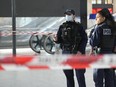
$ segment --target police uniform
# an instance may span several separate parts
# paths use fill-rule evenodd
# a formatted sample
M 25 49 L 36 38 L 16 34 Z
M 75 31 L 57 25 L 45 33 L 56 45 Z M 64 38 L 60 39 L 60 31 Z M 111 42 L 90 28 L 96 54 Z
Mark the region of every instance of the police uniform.
M 112 35 L 112 31 L 109 27 L 106 22 L 104 22 L 96 26 L 91 36 L 90 40 L 90 44 L 92 47 L 92 48 L 96 47 L 99 48 L 99 54 L 109 54 L 113 53 L 114 45 L 114 37 Z M 113 78 L 114 80 L 113 75 L 113 69 L 94 69 L 94 77 L 95 87 L 104 87 L 103 84 L 103 78 L 105 78 L 105 87 L 114 87 L 113 83 L 114 84 Z
M 77 51 L 79 51 L 83 54 L 85 54 L 85 49 L 87 42 L 87 35 L 85 31 L 81 25 L 79 27 L 79 29 L 78 29 L 82 39 L 81 40 L 81 41 L 78 47 L 79 47 Z M 64 42 L 62 38 L 62 27 L 63 29 L 62 24 L 59 28 L 58 32 L 57 33 L 57 43 L 60 43 L 61 45 L 63 55 L 64 54 L 72 54 L 74 53 L 70 51 L 72 50 L 65 49 L 64 44 Z M 86 87 L 85 79 L 84 72 L 85 74 L 85 69 L 75 69 L 77 79 L 79 86 L 80 87 Z M 75 87 L 74 84 L 74 72 L 71 68 L 70 70 L 63 70 L 65 74 L 67 81 L 67 87 Z M 71 26 L 74 26 L 78 24 L 74 21 L 74 22 L 69 21 L 71 22 L 67 22 L 65 23 Z M 76 54 L 75 52 L 74 54 Z

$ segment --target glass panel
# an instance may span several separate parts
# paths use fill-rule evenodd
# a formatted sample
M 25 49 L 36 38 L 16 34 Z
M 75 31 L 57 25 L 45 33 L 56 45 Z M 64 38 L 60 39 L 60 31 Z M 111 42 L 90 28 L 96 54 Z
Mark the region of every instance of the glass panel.
M 96 0 L 92 0 L 92 4 L 96 4 Z
M 108 4 L 108 0 L 105 0 L 105 4 Z
M 108 0 L 108 4 L 112 4 L 112 0 Z
M 105 0 L 105 4 L 112 4 L 113 1 L 111 0 Z
M 102 0 L 97 0 L 97 4 L 102 4 Z

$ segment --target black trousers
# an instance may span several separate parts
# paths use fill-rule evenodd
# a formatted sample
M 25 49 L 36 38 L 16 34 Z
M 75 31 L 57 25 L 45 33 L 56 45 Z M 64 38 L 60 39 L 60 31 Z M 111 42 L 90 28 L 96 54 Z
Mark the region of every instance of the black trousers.
M 84 74 L 86 70 L 84 69 L 77 69 L 73 70 L 63 70 L 67 80 L 67 87 L 75 87 L 74 74 L 74 70 L 75 72 L 78 83 L 79 87 L 86 87 L 85 78 Z
M 85 78 L 85 76 L 84 75 L 86 70 L 84 69 L 70 69 L 68 70 L 63 70 L 64 73 L 66 77 L 67 83 L 67 87 L 75 87 L 74 74 L 74 70 L 75 72 L 78 83 L 79 87 L 86 87 Z M 71 52 L 69 51 L 63 51 L 63 54 L 71 54 Z

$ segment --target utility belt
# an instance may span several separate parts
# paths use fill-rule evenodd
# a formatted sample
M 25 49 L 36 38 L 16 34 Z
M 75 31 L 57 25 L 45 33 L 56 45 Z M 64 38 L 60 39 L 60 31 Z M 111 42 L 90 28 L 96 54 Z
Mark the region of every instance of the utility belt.
M 63 44 L 62 46 L 62 50 L 66 51 L 70 51 L 72 53 L 77 53 L 78 49 L 76 45 L 72 44 Z
M 65 46 L 63 43 L 62 50 L 67 51 L 72 51 L 73 47 L 73 45 L 69 45 L 65 44 Z

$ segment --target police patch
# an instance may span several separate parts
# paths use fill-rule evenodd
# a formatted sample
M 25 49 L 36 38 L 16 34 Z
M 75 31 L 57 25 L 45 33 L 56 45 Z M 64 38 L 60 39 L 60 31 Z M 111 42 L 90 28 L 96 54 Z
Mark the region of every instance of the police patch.
M 111 29 L 103 29 L 103 35 L 111 35 Z

